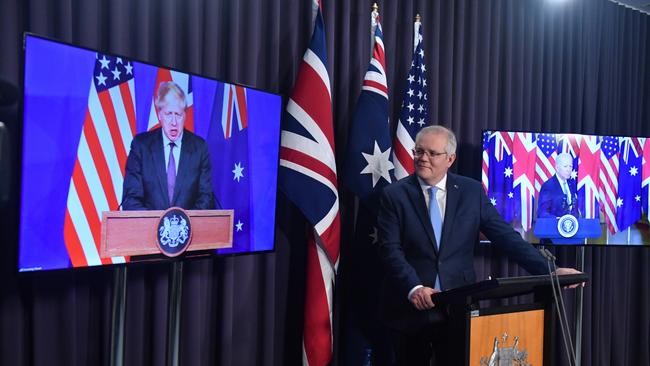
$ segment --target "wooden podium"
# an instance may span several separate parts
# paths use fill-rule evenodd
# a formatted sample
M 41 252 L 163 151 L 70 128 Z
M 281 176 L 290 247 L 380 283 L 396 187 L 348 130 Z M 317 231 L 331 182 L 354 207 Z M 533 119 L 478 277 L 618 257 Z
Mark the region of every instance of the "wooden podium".
M 513 364 L 552 365 L 554 352 L 556 311 L 553 298 L 550 275 L 491 279 L 435 294 L 431 297 L 437 306 L 443 306 L 449 318 L 451 343 L 455 349 L 451 351 L 463 365 L 486 365 Z M 503 298 L 534 293 L 534 300 L 530 303 L 511 306 L 489 306 L 481 308 L 478 301 Z M 565 286 L 588 281 L 588 275 L 583 274 L 559 276 L 560 285 Z M 501 356 L 501 363 L 495 361 Z
M 157 241 L 156 233 L 160 218 L 167 210 L 147 210 L 145 211 L 113 211 L 103 212 L 102 219 L 102 229 L 100 249 L 100 257 L 105 258 L 117 256 L 127 256 L 161 254 Z M 193 251 L 226 248 L 232 247 L 234 210 L 182 210 L 189 216 L 192 228 L 191 241 L 186 251 Z

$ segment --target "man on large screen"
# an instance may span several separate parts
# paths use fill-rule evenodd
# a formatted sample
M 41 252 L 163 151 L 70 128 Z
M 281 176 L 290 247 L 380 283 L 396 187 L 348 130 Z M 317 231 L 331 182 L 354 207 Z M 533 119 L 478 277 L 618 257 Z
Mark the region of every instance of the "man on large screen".
M 176 206 L 186 209 L 213 209 L 214 205 L 211 177 L 211 166 L 207 143 L 203 139 L 184 128 L 187 104 L 185 94 L 181 88 L 173 82 L 164 82 L 159 85 L 155 103 L 158 118 L 162 127 L 136 135 L 132 141 L 131 148 L 126 164 L 122 203 L 123 210 L 161 210 Z
M 577 217 L 579 216 L 575 181 L 571 181 L 571 174 L 573 170 L 573 159 L 571 155 L 567 153 L 560 153 L 556 159 L 556 171 L 555 175 L 546 181 L 541 187 L 539 195 L 539 201 L 537 213 L 537 217 L 560 217 L 566 214 L 571 214 Z

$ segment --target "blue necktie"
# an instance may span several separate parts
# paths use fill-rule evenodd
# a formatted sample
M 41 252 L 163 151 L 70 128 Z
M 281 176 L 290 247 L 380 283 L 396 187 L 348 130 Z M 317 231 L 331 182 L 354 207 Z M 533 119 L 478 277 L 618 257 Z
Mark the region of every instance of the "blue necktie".
M 440 248 L 441 239 L 442 221 L 441 215 L 436 195 L 438 188 L 433 185 L 430 189 L 430 193 L 429 208 L 430 218 L 434 232 L 436 241 L 437 248 Z M 441 289 L 440 282 L 440 275 L 436 276 L 435 284 L 434 288 L 439 290 Z
M 441 240 L 442 219 L 440 211 L 436 197 L 436 193 L 439 188 L 434 186 L 430 188 L 430 197 L 429 208 L 430 218 L 434 232 L 437 246 L 439 250 Z

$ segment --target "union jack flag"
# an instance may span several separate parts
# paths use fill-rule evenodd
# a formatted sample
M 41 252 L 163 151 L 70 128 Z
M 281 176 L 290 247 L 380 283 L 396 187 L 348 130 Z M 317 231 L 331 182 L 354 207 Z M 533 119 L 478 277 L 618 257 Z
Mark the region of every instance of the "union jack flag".
M 641 210 L 642 198 L 641 193 L 643 146 L 637 137 L 621 137 L 621 150 L 619 164 L 620 169 L 618 177 L 618 193 L 616 217 L 617 226 L 619 231 L 623 231 L 638 221 L 641 217 Z
M 616 219 L 616 214 L 618 203 L 618 186 L 619 164 L 619 158 L 620 150 L 618 137 L 610 136 L 605 136 L 601 143 L 601 150 L 598 189 L 599 197 L 599 203 L 606 219 L 610 233 L 614 234 L 619 231 Z
M 555 134 L 545 133 L 540 133 L 537 137 L 537 155 L 535 173 L 536 171 L 535 180 L 535 186 L 536 196 L 538 195 L 542 184 L 555 174 L 555 160 L 557 156 L 557 147 L 558 147 Z
M 151 107 L 150 109 L 147 130 L 150 131 L 161 126 L 158 117 L 156 109 L 155 102 L 159 87 L 162 82 L 174 82 L 181 88 L 186 95 L 186 115 L 184 128 L 194 133 L 193 102 L 192 77 L 187 74 L 163 68 L 159 68 L 157 74 Z
M 220 104 L 223 106 L 220 120 L 225 140 L 232 137 L 233 129 L 236 129 L 240 131 L 247 127 L 248 123 L 248 115 L 246 107 L 246 91 L 245 87 L 229 84 L 224 87 L 223 99 Z
M 522 229 L 526 232 L 532 228 L 532 221 L 535 193 L 534 182 L 535 178 L 536 156 L 536 141 L 533 133 L 516 132 L 513 143 L 513 161 L 514 183 L 513 181 L 515 201 L 521 203 L 518 211 Z
M 303 363 L 307 365 L 326 365 L 331 361 L 333 340 L 332 323 L 334 281 L 339 259 L 340 241 L 340 223 L 332 112 L 330 81 L 327 69 L 327 57 L 324 21 L 318 3 L 313 4 L 317 7 L 314 29 L 310 44 L 303 58 L 291 98 L 288 102 L 281 135 L 279 185 L 286 195 L 302 212 L 313 227 L 313 235 L 309 238 L 307 250 L 306 284 L 303 344 Z
M 646 214 L 646 216 L 650 221 L 650 138 L 645 138 L 643 149 L 643 161 L 642 190 L 643 208 Z
M 580 212 L 582 212 L 585 218 L 598 218 L 599 207 L 598 200 L 598 185 L 600 169 L 600 143 L 597 136 L 583 136 L 580 145 L 577 189 L 578 187 L 578 203 Z
M 415 47 L 409 72 L 407 79 L 407 84 L 403 100 L 394 143 L 394 152 L 393 163 L 395 167 L 395 178 L 399 180 L 415 172 L 412 151 L 415 145 L 415 138 L 419 130 L 426 125 L 430 124 L 428 113 L 427 78 L 422 38 L 421 23 L 415 21 Z
M 69 186 L 64 227 L 64 238 L 66 247 L 74 267 L 126 262 L 124 257 L 100 258 L 99 250 L 101 231 L 101 219 L 103 211 L 117 210 L 119 206 L 118 197 L 122 197 L 124 170 L 132 139 L 136 131 L 134 74 L 132 63 L 125 59 L 98 53 L 91 81 L 85 119 L 77 150 L 77 156 Z

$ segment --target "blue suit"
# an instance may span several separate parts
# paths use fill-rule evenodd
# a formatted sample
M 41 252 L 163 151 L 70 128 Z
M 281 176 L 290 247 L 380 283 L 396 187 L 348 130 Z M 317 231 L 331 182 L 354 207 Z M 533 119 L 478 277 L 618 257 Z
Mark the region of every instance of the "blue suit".
M 416 176 L 412 175 L 386 187 L 383 191 L 378 218 L 379 242 L 379 253 L 385 268 L 385 277 L 382 289 L 382 312 L 390 327 L 399 331 L 410 332 L 436 321 L 436 311 L 419 311 L 408 300 L 408 292 L 418 285 L 434 288 L 436 275 L 439 275 L 442 291 L 477 282 L 473 265 L 474 248 L 479 238 L 479 231 L 483 232 L 501 252 L 505 253 L 532 274 L 542 274 L 547 272 L 546 262 L 535 248 L 527 242 L 505 222 L 488 199 L 480 183 L 470 178 L 448 173 L 447 178 L 447 194 L 440 246 L 438 250 L 422 189 Z
M 577 217 L 579 216 L 575 183 L 569 180 L 567 184 L 572 200 L 570 205 L 556 175 L 553 176 L 541 185 L 538 202 L 537 217 L 560 217 L 569 213 Z
M 211 177 L 211 164 L 207 144 L 202 138 L 186 130 L 183 131 L 182 142 L 177 174 L 172 201 L 170 203 L 167 187 L 167 168 L 165 164 L 165 159 L 162 132 L 160 128 L 136 135 L 132 141 L 131 148 L 126 164 L 123 191 L 122 206 L 124 210 L 163 210 L 174 206 L 186 209 L 214 209 L 214 204 Z

